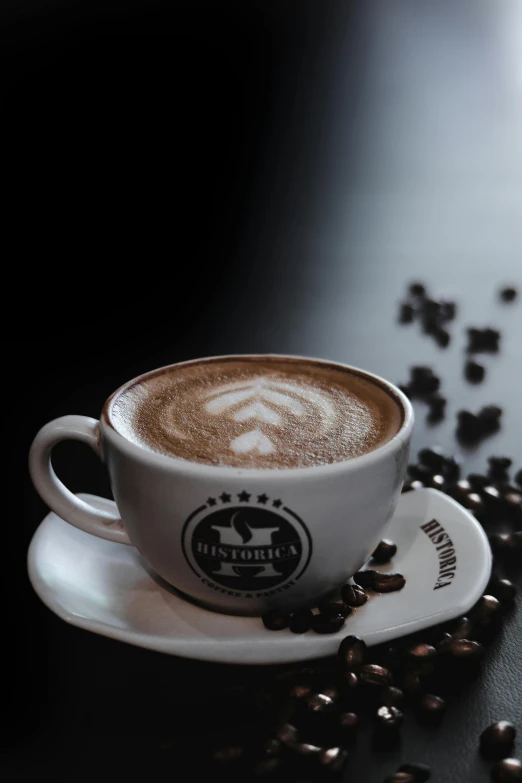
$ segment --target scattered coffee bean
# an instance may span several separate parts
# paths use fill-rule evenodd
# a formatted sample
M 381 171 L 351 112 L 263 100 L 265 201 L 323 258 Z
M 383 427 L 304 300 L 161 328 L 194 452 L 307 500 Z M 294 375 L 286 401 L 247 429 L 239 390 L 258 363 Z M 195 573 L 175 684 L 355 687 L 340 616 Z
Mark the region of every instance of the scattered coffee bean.
M 392 775 L 385 778 L 383 783 L 416 783 L 416 779 L 414 775 L 404 771 L 399 771 Z
M 441 449 L 436 447 L 432 448 L 425 448 L 419 451 L 418 458 L 421 463 L 431 468 L 433 472 L 440 473 L 442 472 L 446 461 L 446 459 Z
M 522 779 L 522 765 L 520 761 L 513 758 L 509 758 L 498 762 L 491 768 L 491 780 L 495 783 L 519 783 Z
M 394 686 L 386 686 L 383 690 L 381 695 L 380 700 L 384 706 L 388 706 L 401 707 L 404 702 L 404 694 L 402 690 Z
M 502 607 L 498 599 L 491 595 L 486 594 L 481 597 L 475 607 L 473 613 L 474 621 L 480 623 L 486 623 L 496 619 L 502 614 Z
M 480 748 L 481 752 L 486 758 L 493 759 L 499 759 L 509 756 L 513 748 L 516 736 L 516 728 L 510 721 L 500 721 L 491 725 L 483 731 L 480 737 Z
M 289 625 L 291 632 L 299 634 L 306 633 L 312 627 L 313 617 L 312 611 L 308 609 L 304 609 L 298 611 L 292 615 Z
M 409 697 L 416 697 L 421 689 L 421 682 L 419 674 L 415 671 L 405 671 L 402 677 L 401 683 L 402 691 Z
M 447 651 L 453 658 L 472 658 L 479 657 L 484 651 L 483 646 L 478 642 L 466 639 L 457 639 L 448 644 Z
M 419 661 L 434 658 L 437 654 L 437 650 L 431 645 L 424 643 L 418 643 L 414 645 L 407 648 L 406 651 L 407 656 L 414 660 L 418 660 Z
M 430 482 L 433 474 L 433 471 L 428 466 L 420 464 L 411 464 L 407 466 L 407 471 L 410 477 L 415 480 L 422 480 L 425 484 Z
M 346 605 L 352 607 L 359 607 L 363 605 L 367 602 L 367 596 L 363 589 L 358 585 L 345 584 L 341 589 L 341 598 Z
M 499 427 L 502 414 L 502 410 L 500 407 L 493 405 L 483 406 L 478 415 L 484 433 L 489 434 L 496 431 Z
M 469 639 L 472 634 L 473 627 L 471 622 L 469 618 L 465 616 L 457 619 L 451 631 L 451 636 L 452 640 Z
M 348 689 L 346 690 L 352 691 L 356 689 L 359 685 L 359 678 L 354 672 L 350 671 L 343 671 L 341 676 L 343 685 Z
M 391 684 L 392 678 L 391 672 L 386 668 L 376 664 L 367 664 L 362 667 L 360 674 L 360 680 L 369 685 L 384 686 Z
M 479 492 L 485 487 L 490 484 L 490 480 L 487 476 L 479 474 L 469 474 L 467 477 L 469 483 L 474 491 Z
M 497 533 L 489 536 L 489 541 L 493 552 L 502 557 L 508 558 L 518 559 L 518 558 L 522 552 L 522 531 L 514 531 L 516 532 L 504 533 Z
M 391 706 L 380 706 L 377 711 L 375 718 L 378 725 L 385 728 L 399 728 L 404 719 L 404 715 L 397 707 Z
M 398 770 L 400 772 L 405 772 L 414 776 L 415 783 L 425 783 L 431 778 L 431 770 L 429 766 L 418 763 L 405 763 L 400 766 Z
M 440 378 L 436 376 L 431 368 L 426 366 L 416 366 L 411 368 L 411 379 L 410 388 L 415 395 L 423 396 L 433 394 L 439 390 L 440 384 Z
M 502 301 L 507 302 L 511 302 L 515 300 L 517 296 L 517 288 L 510 286 L 508 286 L 501 289 L 500 294 Z
M 459 480 L 461 472 L 460 464 L 456 457 L 450 457 L 446 458 L 444 463 L 442 473 L 448 482 L 455 482 Z
M 485 374 L 485 367 L 477 362 L 473 360 L 468 360 L 465 366 L 465 376 L 468 381 L 472 383 L 478 383 L 484 380 Z
M 345 712 L 340 714 L 339 719 L 339 724 L 344 734 L 352 735 L 359 727 L 360 723 L 359 716 L 355 713 L 351 712 Z
M 358 667 L 363 664 L 366 653 L 366 644 L 362 639 L 356 636 L 347 636 L 341 642 L 338 649 L 338 659 L 342 666 L 350 670 Z
M 489 467 L 488 476 L 493 481 L 503 481 L 508 479 L 508 471 L 512 464 L 512 459 L 505 457 L 492 456 L 488 458 Z
M 447 321 L 452 320 L 455 318 L 457 310 L 457 306 L 456 302 L 452 301 L 442 301 L 441 306 L 441 317 Z
M 435 489 L 442 491 L 444 488 L 446 483 L 444 478 L 442 475 L 436 474 L 430 479 L 429 486 Z
M 499 506 L 501 500 L 501 496 L 499 490 L 493 486 L 489 485 L 484 487 L 481 491 L 481 495 L 486 503 L 490 505 L 494 505 Z
M 412 296 L 417 297 L 423 297 L 426 293 L 426 289 L 423 283 L 414 282 L 410 284 L 409 288 L 409 292 Z
M 491 328 L 480 329 L 474 328 L 470 328 L 467 330 L 468 336 L 468 342 L 467 351 L 471 353 L 484 352 L 497 352 L 499 347 L 500 332 Z
M 344 765 L 348 757 L 347 752 L 341 748 L 337 747 L 322 750 L 319 755 L 318 759 L 320 764 L 333 772 L 339 771 Z
M 449 633 L 443 633 L 441 638 L 437 641 L 436 648 L 439 654 L 443 654 L 449 651 L 448 650 L 449 645 L 453 640 L 453 636 Z
M 488 587 L 488 592 L 496 597 L 504 607 L 508 607 L 513 603 L 516 593 L 516 587 L 511 580 L 494 577 L 491 581 Z
M 262 620 L 265 627 L 269 630 L 282 630 L 288 627 L 290 623 L 290 616 L 291 615 L 274 610 L 262 615 Z
M 374 577 L 371 587 L 375 592 L 382 593 L 388 593 L 402 590 L 406 583 L 406 579 L 402 574 L 396 573 L 384 573 Z
M 425 400 L 429 407 L 428 420 L 433 423 L 440 421 L 444 417 L 445 409 L 447 402 L 446 398 L 439 394 L 431 394 L 425 398 Z
M 421 698 L 420 706 L 423 720 L 438 721 L 443 717 L 446 707 L 444 700 L 440 697 L 432 694 L 426 694 Z
M 288 746 L 289 750 L 298 755 L 306 757 L 313 756 L 317 756 L 321 751 L 320 747 L 310 743 L 296 742 Z
M 339 600 L 333 600 L 331 601 L 326 601 L 321 603 L 318 607 L 321 614 L 331 617 L 336 617 L 340 615 L 346 618 L 352 613 L 352 608 L 343 601 Z
M 356 583 L 362 587 L 372 587 L 375 576 L 380 576 L 380 572 L 370 569 L 357 572 L 353 577 L 353 579 Z
M 276 737 L 279 741 L 285 745 L 297 742 L 299 737 L 298 731 L 296 727 L 289 723 L 284 723 L 279 729 L 277 733 Z
M 514 479 L 517 484 L 522 488 L 522 469 L 515 474 Z
M 215 750 L 212 756 L 215 761 L 226 763 L 231 762 L 237 761 L 244 755 L 245 749 L 240 746 L 226 746 Z
M 298 684 L 293 686 L 289 693 L 290 698 L 297 700 L 302 700 L 306 699 L 310 696 L 311 692 L 311 688 L 307 685 L 302 684 Z
M 382 539 L 373 553 L 372 559 L 375 563 L 382 564 L 388 563 L 396 554 L 397 550 L 396 544 L 387 539 Z
M 416 480 L 409 483 L 410 490 L 424 489 L 425 485 L 421 480 Z
M 325 615 L 320 613 L 314 616 L 312 626 L 314 631 L 319 634 L 324 634 L 335 633 L 341 629 L 345 623 L 345 617 L 341 615 L 331 616 Z
M 433 330 L 433 335 L 438 345 L 443 348 L 448 346 L 450 342 L 450 335 L 448 331 L 439 326 L 435 326 Z
M 410 323 L 413 321 L 415 312 L 414 307 L 409 303 L 405 302 L 401 303 L 399 313 L 399 321 L 402 323 Z

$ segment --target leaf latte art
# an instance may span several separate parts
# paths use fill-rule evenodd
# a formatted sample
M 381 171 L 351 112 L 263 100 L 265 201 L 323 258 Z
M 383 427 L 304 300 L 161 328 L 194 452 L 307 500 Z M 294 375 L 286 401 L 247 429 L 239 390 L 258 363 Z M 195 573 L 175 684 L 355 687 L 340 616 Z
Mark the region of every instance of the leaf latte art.
M 189 461 L 237 467 L 290 468 L 326 464 L 351 458 L 372 450 L 391 438 L 400 428 L 402 417 L 400 406 L 384 388 L 367 377 L 334 365 L 308 360 L 253 356 L 212 359 L 172 366 L 139 378 L 116 393 L 109 406 L 110 422 L 123 436 L 147 448 Z

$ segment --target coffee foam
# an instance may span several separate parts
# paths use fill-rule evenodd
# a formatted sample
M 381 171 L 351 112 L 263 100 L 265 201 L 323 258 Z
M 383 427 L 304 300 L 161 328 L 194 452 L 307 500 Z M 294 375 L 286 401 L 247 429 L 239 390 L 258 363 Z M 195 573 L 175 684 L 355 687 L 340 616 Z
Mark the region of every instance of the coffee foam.
M 265 357 L 232 357 L 170 366 L 133 382 L 113 397 L 108 410 L 110 421 L 116 430 L 126 438 L 151 450 L 190 461 L 214 465 L 263 468 L 291 468 L 332 463 L 352 458 L 377 448 L 396 434 L 402 423 L 402 408 L 386 390 L 366 377 L 333 365 L 306 360 Z

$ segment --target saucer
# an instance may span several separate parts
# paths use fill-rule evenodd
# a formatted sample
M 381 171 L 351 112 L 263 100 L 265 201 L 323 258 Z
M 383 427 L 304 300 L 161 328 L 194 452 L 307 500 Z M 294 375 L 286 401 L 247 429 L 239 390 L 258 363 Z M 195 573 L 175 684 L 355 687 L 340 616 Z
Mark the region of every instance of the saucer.
M 402 591 L 388 594 L 373 594 L 366 604 L 353 612 L 339 632 L 331 635 L 318 635 L 312 631 L 299 635 L 286 630 L 276 632 L 265 629 L 260 618 L 231 616 L 211 611 L 194 604 L 153 574 L 135 548 L 95 537 L 71 526 L 53 513 L 48 514 L 35 533 L 28 552 L 28 570 L 31 583 L 43 602 L 54 612 L 69 623 L 102 635 L 161 652 L 195 659 L 229 663 L 270 664 L 311 659 L 334 654 L 342 638 L 349 634 L 361 636 L 369 646 L 390 640 L 462 615 L 479 599 L 490 577 L 491 554 L 486 535 L 472 515 L 447 495 L 432 489 L 423 489 L 402 494 L 385 534 L 397 544 L 398 550 L 391 565 L 376 567 L 382 571 L 398 571 L 406 576 L 406 585 Z M 80 498 L 102 509 L 115 510 L 113 501 L 81 493 Z

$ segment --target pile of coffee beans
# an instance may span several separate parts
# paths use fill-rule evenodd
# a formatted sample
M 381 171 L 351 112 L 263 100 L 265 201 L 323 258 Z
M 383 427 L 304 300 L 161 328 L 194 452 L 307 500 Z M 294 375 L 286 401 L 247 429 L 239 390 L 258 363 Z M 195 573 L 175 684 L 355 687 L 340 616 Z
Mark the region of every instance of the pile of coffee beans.
M 347 618 L 352 614 L 353 610 L 361 607 L 368 601 L 368 593 L 387 593 L 399 591 L 406 585 L 406 578 L 400 573 L 382 573 L 373 569 L 367 569 L 354 574 L 353 583 L 348 583 L 342 586 L 340 594 L 322 602 L 317 607 L 301 609 L 291 614 L 275 610 L 267 613 L 262 617 L 262 622 L 268 630 L 279 631 L 289 628 L 292 633 L 301 634 L 312 630 L 319 634 L 337 633 L 344 625 Z M 380 565 L 388 564 L 397 551 L 397 546 L 391 541 L 384 539 L 379 544 L 372 556 L 371 561 Z
M 406 324 L 416 321 L 420 324 L 423 332 L 433 338 L 440 347 L 444 348 L 449 345 L 451 337 L 448 327 L 449 323 L 454 320 L 457 310 L 456 301 L 436 299 L 429 296 L 426 287 L 423 283 L 417 282 L 409 286 L 406 299 L 400 303 L 399 318 L 400 323 Z

